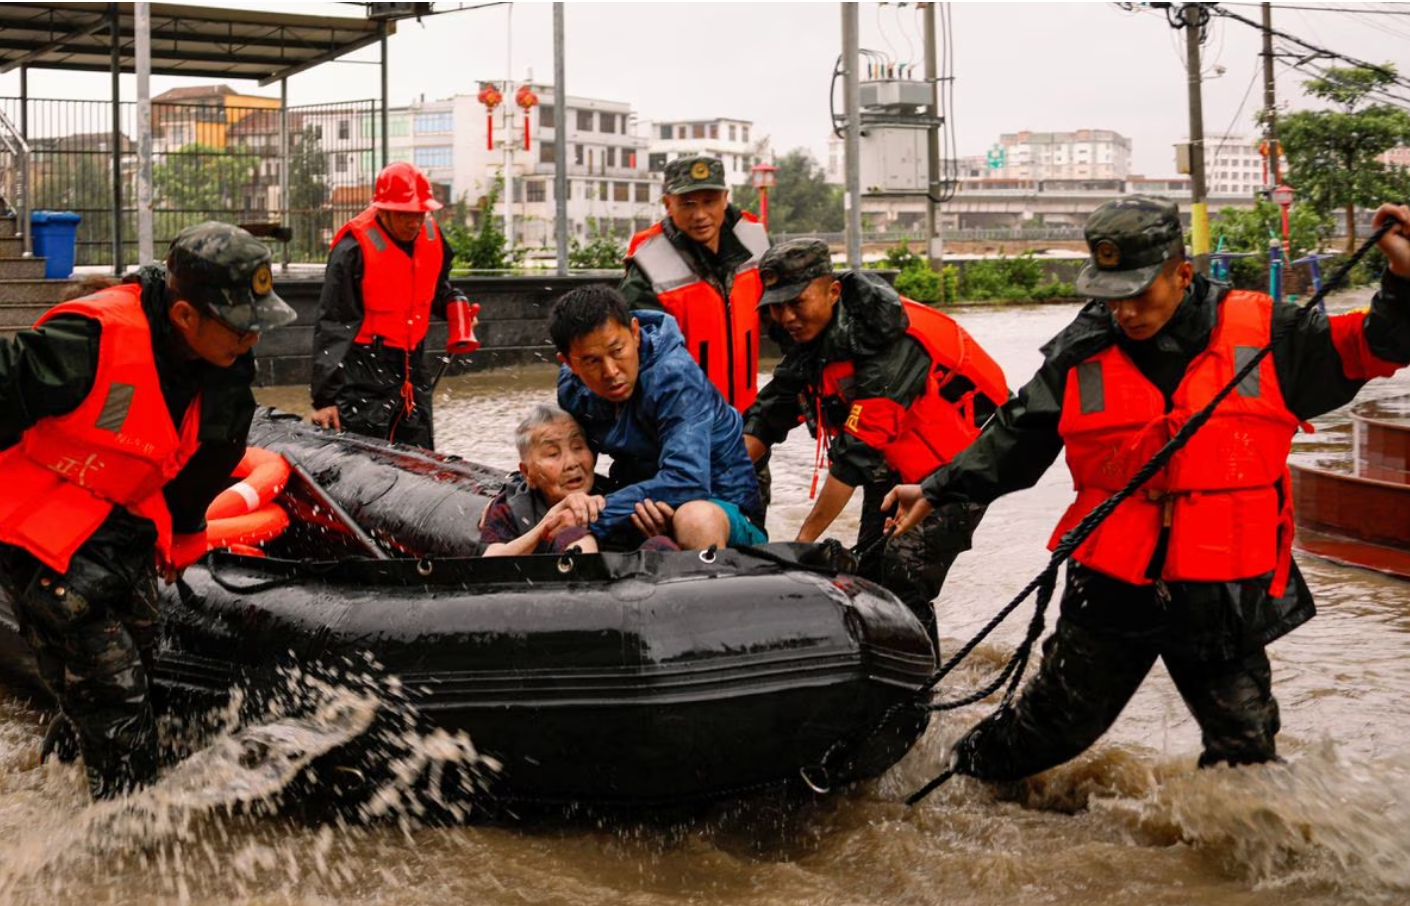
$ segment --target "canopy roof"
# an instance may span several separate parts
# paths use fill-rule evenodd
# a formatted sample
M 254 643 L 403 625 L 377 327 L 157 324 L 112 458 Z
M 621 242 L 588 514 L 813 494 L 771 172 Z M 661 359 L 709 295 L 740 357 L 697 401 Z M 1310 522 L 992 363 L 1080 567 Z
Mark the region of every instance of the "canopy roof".
M 395 22 L 154 3 L 150 5 L 151 70 L 153 74 L 217 78 L 256 79 L 263 86 L 354 51 L 395 32 Z M 109 72 L 112 66 L 112 7 L 117 8 L 121 70 L 135 71 L 134 3 L 16 3 L 4 2 L 0 4 L 0 73 L 22 67 Z

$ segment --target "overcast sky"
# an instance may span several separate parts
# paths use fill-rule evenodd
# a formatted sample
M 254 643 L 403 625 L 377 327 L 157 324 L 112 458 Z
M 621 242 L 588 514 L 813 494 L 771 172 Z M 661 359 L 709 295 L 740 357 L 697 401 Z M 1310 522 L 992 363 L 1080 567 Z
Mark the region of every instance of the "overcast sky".
M 1004 132 L 1104 128 L 1132 138 L 1135 171 L 1152 177 L 1174 173 L 1172 145 L 1189 133 L 1183 34 L 1169 27 L 1162 12 L 1127 12 L 1110 3 L 950 3 L 955 101 L 950 124 L 960 154 L 981 154 Z M 780 153 L 802 145 L 821 158 L 829 128 L 828 90 L 840 43 L 840 11 L 837 3 L 569 3 L 566 10 L 567 82 L 569 94 L 630 102 L 643 120 L 728 116 L 753 120 Z M 529 77 L 550 83 L 553 73 L 551 4 L 519 2 L 401 22 L 389 43 L 391 104 L 477 92 L 479 80 Z M 1335 4 L 1325 1 L 1308 6 L 1337 7 L 1333 12 L 1274 4 L 1274 27 L 1341 54 L 1410 69 L 1410 4 Z M 1252 131 L 1254 109 L 1262 104 L 1260 37 L 1255 28 L 1216 18 L 1203 65 L 1205 132 Z M 862 45 L 922 69 L 921 17 L 914 4 L 861 4 Z M 293 77 L 289 83 L 291 105 L 378 96 L 376 65 L 335 63 Z M 36 70 L 29 75 L 30 96 L 102 98 L 108 91 L 107 76 Z M 332 3 L 198 3 L 341 16 L 360 15 L 360 5 Z M 1278 66 L 1279 104 L 1305 107 L 1300 74 Z M 208 80 L 153 78 L 153 92 Z M 1257 3 L 1231 3 L 1224 7 L 1255 21 L 1260 15 Z M 277 95 L 278 88 L 231 81 L 241 92 Z M 0 75 L 0 93 L 18 94 L 18 75 Z M 375 63 L 375 48 L 349 57 Z M 124 80 L 125 99 L 133 98 L 134 81 Z M 472 4 L 436 3 L 440 11 Z

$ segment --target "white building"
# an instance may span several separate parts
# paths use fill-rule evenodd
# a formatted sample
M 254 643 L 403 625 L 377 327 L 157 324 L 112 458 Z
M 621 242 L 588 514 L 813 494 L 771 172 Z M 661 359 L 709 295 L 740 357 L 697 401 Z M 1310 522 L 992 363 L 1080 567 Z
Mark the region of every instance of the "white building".
M 659 177 L 663 173 L 667 162 L 684 156 L 707 155 L 719 158 L 723 161 L 727 181 L 732 186 L 749 185 L 751 167 L 769 154 L 761 152 L 752 134 L 752 121 L 728 118 L 703 120 L 676 120 L 651 122 L 648 127 L 649 171 Z
M 1272 177 L 1265 169 L 1265 160 L 1259 149 L 1261 139 L 1241 135 L 1216 133 L 1205 135 L 1205 182 L 1207 195 L 1234 195 L 1252 197 L 1270 183 Z
M 1131 140 L 1111 130 L 1081 129 L 1071 132 L 1037 132 L 1025 131 L 1002 134 L 998 142 L 1004 152 L 1004 164 L 991 175 L 995 178 L 1030 179 L 1124 179 L 1131 173 Z

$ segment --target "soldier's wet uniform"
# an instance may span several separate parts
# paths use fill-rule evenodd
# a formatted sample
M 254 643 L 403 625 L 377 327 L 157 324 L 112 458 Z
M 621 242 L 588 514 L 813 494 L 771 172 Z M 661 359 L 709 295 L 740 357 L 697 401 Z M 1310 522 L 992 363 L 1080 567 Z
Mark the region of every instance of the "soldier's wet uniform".
M 157 625 L 157 531 L 153 523 L 115 504 L 107 516 L 73 553 L 65 570 L 54 569 L 21 545 L 0 544 L 0 582 L 11 597 L 22 632 L 37 657 L 41 675 L 75 729 L 94 797 L 108 797 L 149 781 L 156 772 L 157 745 L 148 685 Z M 125 282 L 140 284 L 141 309 L 150 327 L 153 359 L 167 413 L 176 426 L 199 398 L 198 446 L 185 465 L 162 489 L 173 531 L 180 533 L 204 530 L 206 506 L 229 482 L 229 475 L 242 456 L 255 407 L 253 354 L 247 352 L 226 368 L 192 356 L 167 316 L 174 297 L 164 267 L 142 268 Z M 58 314 L 34 329 L 21 331 L 0 351 L 0 458 L 14 453 L 27 431 L 77 410 L 94 389 L 99 372 L 100 321 L 72 314 Z M 294 313 L 271 291 L 251 302 L 248 285 L 262 245 L 245 233 L 232 245 L 229 226 L 217 225 L 212 237 L 195 228 L 182 233 L 203 264 L 230 276 L 214 276 L 181 260 L 195 285 L 189 292 L 248 304 L 210 305 L 233 331 L 255 331 L 291 321 Z M 225 284 L 242 279 L 248 288 L 225 295 Z M 254 282 L 268 281 L 268 251 L 263 252 L 264 270 Z M 83 486 L 82 464 L 67 479 Z

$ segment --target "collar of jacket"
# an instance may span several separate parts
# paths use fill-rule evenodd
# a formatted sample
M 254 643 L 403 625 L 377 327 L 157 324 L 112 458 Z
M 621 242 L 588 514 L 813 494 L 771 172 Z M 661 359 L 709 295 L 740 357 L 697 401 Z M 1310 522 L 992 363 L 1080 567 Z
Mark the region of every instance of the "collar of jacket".
M 740 209 L 730 203 L 726 210 L 724 222 L 721 228 L 719 251 L 714 254 L 678 229 L 668 215 L 662 221 L 663 233 L 676 249 L 681 252 L 699 273 L 705 274 L 715 265 L 732 268 L 750 258 L 750 252 L 734 235 L 734 228 L 742 216 Z

